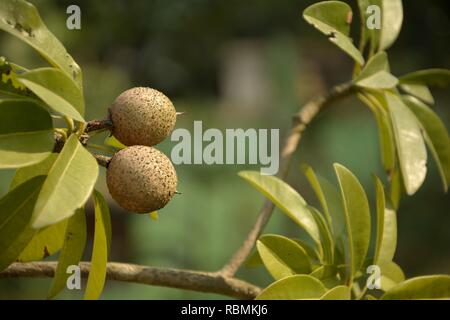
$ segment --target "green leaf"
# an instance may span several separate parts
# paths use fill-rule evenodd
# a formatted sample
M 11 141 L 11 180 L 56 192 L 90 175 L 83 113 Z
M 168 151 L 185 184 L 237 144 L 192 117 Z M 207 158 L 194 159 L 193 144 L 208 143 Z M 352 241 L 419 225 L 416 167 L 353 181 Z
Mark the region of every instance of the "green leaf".
M 88 300 L 98 299 L 103 289 L 106 277 L 106 272 L 107 262 L 110 250 L 111 238 L 111 225 L 109 208 L 103 196 L 98 191 L 94 190 L 95 218 L 95 231 L 90 273 L 88 278 L 86 290 L 84 298 Z
M 327 291 L 324 295 L 320 297 L 320 300 L 350 300 L 351 298 L 351 291 L 349 287 L 341 285 L 333 288 Z
M 334 244 L 332 235 L 330 229 L 321 213 L 316 209 L 312 207 L 309 207 L 310 210 L 315 219 L 318 226 L 321 240 L 321 245 L 323 253 L 323 263 L 327 265 L 333 264 L 334 258 Z
M 397 264 L 392 261 L 388 262 L 390 263 L 385 263 L 384 265 L 380 266 L 381 270 L 381 289 L 384 291 L 388 291 L 399 283 L 405 281 L 405 276 L 402 270 Z
M 10 186 L 10 190 L 11 190 L 34 177 L 42 175 L 46 176 L 54 163 L 58 157 L 58 153 L 52 153 L 46 158 L 42 161 L 36 164 L 29 166 L 17 169 L 13 178 Z
M 19 81 L 33 92 L 48 105 L 51 109 L 60 114 L 81 122 L 85 121 L 82 115 L 84 114 L 84 102 L 81 90 L 67 75 L 58 69 L 54 68 L 41 68 L 26 72 L 21 74 L 17 77 Z
M 334 166 L 341 190 L 343 201 L 345 217 L 347 229 L 349 250 L 348 257 L 350 261 L 348 261 L 350 268 L 349 283 L 352 283 L 353 276 L 360 270 L 364 262 L 368 249 L 370 238 L 370 214 L 368 202 L 366 194 L 358 179 L 346 168 L 339 164 L 335 164 Z
M 23 262 L 38 261 L 55 254 L 61 249 L 63 245 L 65 232 L 68 220 L 66 219 L 62 221 L 45 228 L 38 230 L 38 231 L 30 226 L 23 234 L 31 234 L 32 237 L 18 257 L 18 262 Z
M 255 300 L 283 300 L 306 299 L 317 299 L 326 293 L 326 287 L 317 279 L 307 275 L 295 275 L 277 281 L 273 283 L 261 292 Z
M 48 295 L 48 299 L 51 299 L 66 287 L 67 280 L 69 276 L 67 272 L 67 268 L 72 265 L 78 265 L 82 257 L 86 242 L 86 216 L 84 208 L 78 209 L 74 215 L 68 219 L 64 242 L 58 261 L 57 268 Z
M 11 95 L 15 97 L 33 97 L 33 94 L 24 86 L 17 80 L 17 74 L 24 71 L 24 69 L 9 63 L 4 57 L 0 57 L 0 93 L 8 95 Z
M 387 89 L 394 88 L 398 83 L 398 79 L 391 74 L 389 70 L 389 65 L 386 52 L 379 52 L 371 58 L 358 76 L 354 80 L 356 85 L 360 87 L 368 88 L 373 89 Z
M 322 196 L 326 202 L 327 209 L 324 208 L 321 201 L 322 207 L 324 211 L 328 210 L 330 218 L 330 223 L 334 242 L 337 244 L 340 243 L 341 239 L 345 234 L 345 222 L 341 198 L 339 193 L 333 184 L 326 179 L 319 175 L 313 173 L 312 168 L 311 171 L 307 176 L 307 178 L 309 174 L 310 183 L 312 186 L 313 180 L 312 174 L 314 174 L 316 182 L 320 187 L 322 191 Z M 319 197 L 317 193 L 319 191 L 317 188 L 316 195 Z
M 381 297 L 382 300 L 398 300 L 421 299 L 450 299 L 450 276 L 446 275 L 434 275 L 432 276 L 425 276 L 412 278 L 401 283 L 392 288 Z
M 42 189 L 35 207 L 35 219 L 33 223 L 33 228 L 41 228 L 55 223 L 69 217 L 74 214 L 76 209 L 82 207 L 87 200 L 92 191 L 98 175 L 98 166 L 94 157 L 81 145 L 76 135 L 71 135 L 67 141 L 57 159 L 50 170 Z
M 401 198 L 402 195 L 404 190 L 403 179 L 400 171 L 399 164 L 397 163 L 394 168 L 390 176 L 391 176 L 389 195 L 395 210 L 398 210 Z
M 54 254 L 60 250 L 62 246 L 67 223 L 67 219 L 58 223 L 42 229 L 38 231 L 29 226 L 22 233 L 20 238 L 14 243 L 21 251 L 18 260 L 22 262 L 37 261 Z M 11 190 L 19 186 L 33 178 L 41 175 L 46 176 L 57 158 L 59 154 L 53 153 L 41 162 L 34 165 L 18 169 L 11 183 L 10 190 Z
M 360 100 L 367 106 L 369 107 L 374 114 L 378 129 L 380 147 L 383 166 L 387 172 L 391 172 L 394 168 L 396 160 L 395 140 L 391 122 L 390 115 L 387 111 L 387 106 L 384 97 L 371 94 L 365 91 L 357 95 Z
M 318 178 L 314 171 L 309 165 L 303 164 L 301 168 L 308 181 L 315 193 L 325 214 L 327 221 L 329 225 L 332 225 L 332 220 L 326 197 Z
M 400 88 L 405 92 L 421 100 L 426 103 L 433 105 L 435 102 L 430 90 L 426 85 L 420 84 L 410 83 L 412 84 L 400 84 Z
M 309 257 L 311 261 L 315 263 L 317 262 L 318 263 L 320 259 L 320 251 L 319 253 L 318 249 L 314 248 L 310 245 L 301 239 L 293 238 L 294 239 L 290 239 L 295 242 L 300 246 L 302 247 Z
M 290 218 L 307 232 L 316 243 L 320 245 L 320 237 L 318 228 L 315 220 L 308 208 L 304 199 L 290 186 L 279 178 L 272 176 L 266 176 L 262 175 L 258 172 L 252 171 L 241 171 L 238 175 L 247 181 L 277 206 Z
M 375 176 L 376 196 L 377 228 L 376 246 L 375 251 L 374 264 L 381 266 L 392 261 L 396 250 L 397 242 L 397 223 L 396 212 L 387 206 L 385 196 L 384 188 L 379 178 Z
M 38 176 L 17 187 L 0 199 L 0 241 L 1 245 L 0 262 L 0 270 L 2 270 L 15 260 L 23 247 L 14 246 L 15 251 L 8 251 L 8 250 L 20 236 L 22 232 L 26 229 L 31 220 L 34 206 L 45 177 L 41 176 Z
M 382 27 L 380 33 L 380 37 L 379 50 L 385 50 L 391 46 L 395 42 L 398 37 L 400 33 L 403 21 L 403 8 L 401 0 L 382 0 Z
M 37 163 L 45 159 L 52 152 L 54 145 L 54 141 L 52 120 L 49 113 L 44 109 L 30 100 L 0 100 L 0 169 L 7 168 L 19 168 Z
M 385 95 L 391 116 L 392 126 L 393 126 L 400 166 L 405 187 L 407 194 L 412 195 L 420 188 L 425 179 L 427 170 L 426 166 L 427 158 L 427 154 L 425 144 L 418 121 L 414 115 L 398 96 L 386 91 Z
M 0 252 L 0 271 L 6 268 L 12 263 L 16 261 L 21 261 L 17 258 L 20 253 L 27 245 L 31 240 L 33 236 L 36 232 L 36 230 L 30 228 L 26 228 L 24 232 L 22 232 L 8 248 L 2 248 Z
M 423 130 L 424 131 L 425 141 L 429 148 L 436 162 L 442 181 L 445 193 L 447 192 L 450 181 L 450 140 L 448 132 L 443 122 L 435 112 L 425 104 L 413 97 L 404 96 L 403 100 L 408 108 L 412 111 L 420 123 Z
M 262 261 L 260 256 L 257 250 L 253 250 L 253 252 L 249 255 L 244 264 L 245 266 L 246 267 L 251 268 L 258 267 L 262 265 L 263 265 L 263 261 Z
M 37 10 L 34 6 L 26 1 L 20 0 L 2 0 L 0 3 L 0 29 L 6 31 L 32 47 L 48 61 L 52 65 L 59 68 L 71 78 L 76 83 L 79 88 L 82 88 L 82 76 L 80 68 L 59 41 L 47 28 L 41 19 Z
M 105 138 L 104 143 L 105 144 L 109 146 L 111 146 L 119 150 L 126 148 L 126 146 L 119 141 L 113 136 L 109 136 Z
M 310 6 L 303 11 L 303 16 L 305 20 L 328 37 L 330 41 L 336 45 L 353 58 L 358 63 L 363 66 L 364 62 L 364 59 L 361 53 L 354 45 L 352 39 L 348 37 L 350 29 L 350 24 L 352 15 L 352 11 L 350 6 L 343 2 L 337 1 L 323 1 Z
M 403 84 L 407 83 L 408 84 L 420 84 L 430 86 L 445 88 L 449 87 L 450 83 L 450 70 L 446 69 L 427 69 L 425 70 L 415 71 L 404 76 L 400 77 L 400 82 Z
M 256 246 L 260 257 L 266 268 L 275 280 L 281 279 L 290 276 L 297 274 L 311 273 L 311 263 L 305 250 L 295 242 L 285 237 L 277 235 L 263 235 L 257 242 Z

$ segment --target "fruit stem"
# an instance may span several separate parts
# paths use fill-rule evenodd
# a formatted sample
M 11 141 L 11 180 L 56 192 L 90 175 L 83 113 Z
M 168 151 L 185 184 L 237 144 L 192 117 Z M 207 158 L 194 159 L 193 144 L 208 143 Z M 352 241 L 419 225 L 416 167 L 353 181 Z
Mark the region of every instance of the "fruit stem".
M 112 130 L 113 126 L 112 121 L 109 119 L 106 119 L 102 120 L 92 120 L 87 123 L 86 130 L 87 133 L 92 132 L 100 131 L 101 130 L 103 131 L 108 130 Z
M 106 156 L 97 154 L 92 154 L 93 156 L 97 161 L 97 162 L 99 165 L 104 167 L 107 168 L 111 160 L 111 157 Z

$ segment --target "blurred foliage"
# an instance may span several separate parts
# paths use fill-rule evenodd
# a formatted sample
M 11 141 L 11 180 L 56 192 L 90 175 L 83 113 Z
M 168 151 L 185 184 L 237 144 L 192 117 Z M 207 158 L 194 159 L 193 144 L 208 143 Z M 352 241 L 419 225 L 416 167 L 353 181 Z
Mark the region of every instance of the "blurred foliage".
M 246 127 L 281 128 L 281 135 L 286 134 L 291 116 L 301 103 L 330 85 L 349 78 L 352 61 L 331 44 L 324 42 L 300 17 L 301 11 L 315 1 L 277 1 L 261 0 L 239 1 L 201 0 L 101 1 L 31 0 L 39 9 L 48 27 L 62 42 L 83 68 L 87 119 L 105 117 L 110 104 L 121 91 L 134 86 L 150 86 L 162 91 L 172 98 L 178 111 L 187 111 L 177 122 L 177 127 L 191 128 L 194 120 L 203 120 L 205 126 L 223 128 Z M 157 222 L 146 216 L 124 213 L 108 198 L 112 212 L 112 226 L 115 234 L 111 247 L 111 260 L 160 266 L 214 270 L 220 267 L 240 244 L 255 218 L 264 198 L 237 177 L 237 171 L 256 167 L 238 166 L 194 166 L 182 165 L 177 167 L 182 195 L 177 196 L 159 215 Z M 313 163 L 316 171 L 333 181 L 332 162 L 342 163 L 358 176 L 368 194 L 374 194 L 371 173 L 381 174 L 382 170 L 379 159 L 376 125 L 370 113 L 357 99 L 348 99 L 321 114 L 306 132 L 295 158 L 289 181 L 305 198 L 314 199 L 312 191 L 296 165 L 302 162 Z M 442 192 L 437 170 L 430 161 L 430 172 L 423 186 L 414 197 L 402 199 L 398 221 L 399 235 L 396 261 L 403 266 L 407 276 L 432 273 L 447 273 L 450 268 L 449 197 Z M 404 2 L 405 20 L 399 40 L 390 51 L 393 73 L 404 74 L 411 70 L 435 67 L 450 68 L 449 43 L 450 29 L 448 0 L 431 1 L 418 0 Z M 247 105 L 232 105 L 224 99 L 223 78 L 226 58 L 231 46 L 253 43 L 261 57 L 269 86 L 267 101 L 244 117 Z M 102 298 L 158 299 L 213 298 L 217 296 L 163 288 L 108 282 Z M 0 298 L 40 298 L 46 293 L 52 279 L 0 280 Z M 42 59 L 17 40 L 2 33 L 0 39 L 2 54 L 25 67 L 43 66 Z M 296 237 L 296 227 L 276 211 L 265 232 Z M 76 3 L 82 9 L 82 30 L 69 31 L 65 28 L 66 6 Z M 449 129 L 450 111 L 444 106 L 450 102 L 449 93 L 437 90 L 435 94 L 436 111 Z M 238 273 L 264 287 L 271 280 L 262 269 L 243 269 Z M 0 173 L 0 194 L 5 195 L 14 172 L 3 169 Z M 159 146 L 164 152 L 170 152 L 171 142 L 167 141 Z M 88 225 L 93 228 L 93 209 L 89 207 Z M 107 193 L 103 178 L 96 188 Z M 76 293 L 66 291 L 62 298 L 78 297 Z M 348 1 L 356 13 L 355 1 Z M 93 244 L 90 238 L 87 253 Z

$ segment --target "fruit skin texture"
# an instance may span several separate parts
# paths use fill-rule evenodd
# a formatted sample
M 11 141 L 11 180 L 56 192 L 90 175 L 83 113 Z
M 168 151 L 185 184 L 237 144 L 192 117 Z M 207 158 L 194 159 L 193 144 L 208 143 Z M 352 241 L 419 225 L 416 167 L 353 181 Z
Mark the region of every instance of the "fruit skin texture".
M 175 169 L 170 160 L 161 152 L 154 148 L 146 146 L 133 146 L 121 150 L 114 155 L 108 166 L 107 173 L 107 185 L 110 193 L 114 200 L 123 208 L 129 211 L 140 213 L 149 213 L 163 208 L 171 199 L 176 192 L 177 184 L 177 177 Z
M 164 140 L 171 132 L 175 126 L 176 118 L 176 111 L 171 101 L 162 93 L 154 89 L 143 87 L 137 87 L 127 90 L 118 96 L 110 109 L 110 114 L 113 125 L 113 134 L 119 141 L 128 146 L 137 145 L 153 146 Z

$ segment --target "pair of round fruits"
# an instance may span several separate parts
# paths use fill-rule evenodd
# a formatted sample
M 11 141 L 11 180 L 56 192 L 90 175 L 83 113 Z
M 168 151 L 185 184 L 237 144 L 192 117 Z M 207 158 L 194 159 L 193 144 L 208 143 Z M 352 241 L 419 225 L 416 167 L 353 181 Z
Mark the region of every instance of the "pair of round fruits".
M 126 91 L 117 97 L 110 109 L 110 119 L 113 125 L 112 133 L 120 142 L 128 147 L 117 152 L 112 158 L 107 169 L 107 185 L 112 198 L 124 209 L 138 213 L 148 213 L 161 209 L 171 200 L 177 189 L 177 177 L 175 169 L 169 158 L 161 152 L 153 147 L 168 137 L 175 125 L 176 119 L 176 111 L 172 103 L 165 95 L 158 91 L 150 88 L 138 87 Z

